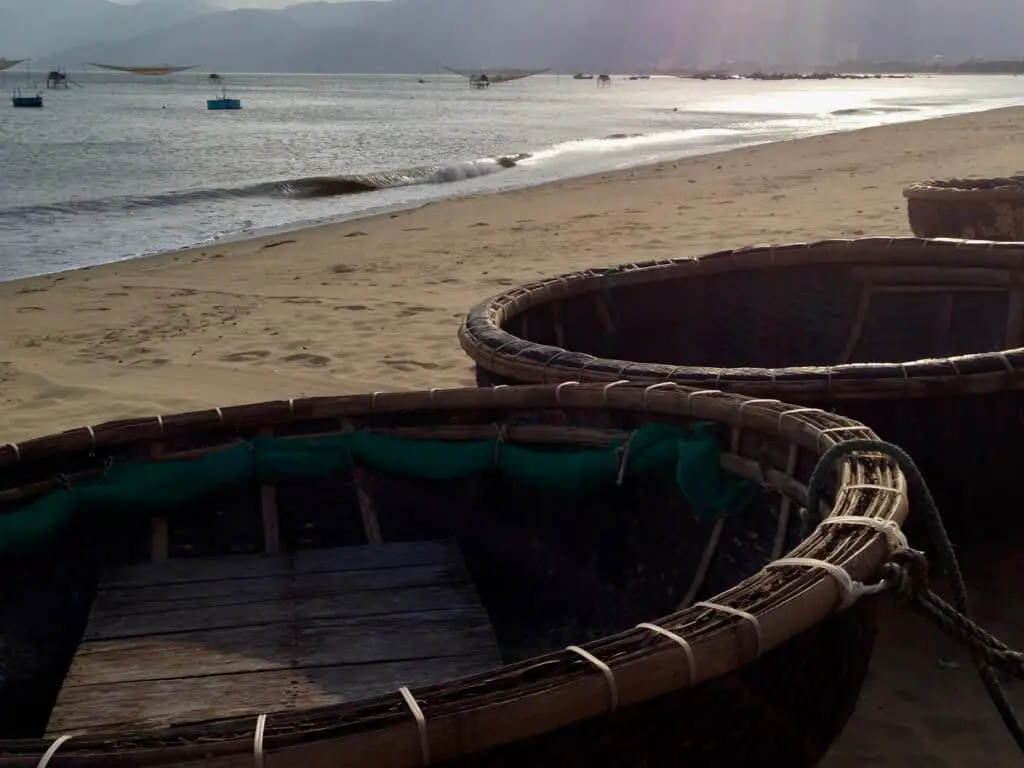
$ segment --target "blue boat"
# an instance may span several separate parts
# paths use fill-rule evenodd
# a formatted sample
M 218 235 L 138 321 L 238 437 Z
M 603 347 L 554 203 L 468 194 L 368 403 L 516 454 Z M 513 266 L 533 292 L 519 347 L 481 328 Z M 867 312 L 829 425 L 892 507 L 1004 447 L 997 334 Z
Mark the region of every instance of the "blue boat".
M 207 110 L 240 110 L 242 107 L 240 99 L 230 98 L 226 96 L 226 89 L 222 89 L 222 97 L 207 100 Z
M 37 94 L 33 96 L 29 96 L 23 95 L 20 88 L 15 88 L 12 97 L 12 102 L 14 107 L 27 108 L 43 108 L 43 98 L 41 94 Z

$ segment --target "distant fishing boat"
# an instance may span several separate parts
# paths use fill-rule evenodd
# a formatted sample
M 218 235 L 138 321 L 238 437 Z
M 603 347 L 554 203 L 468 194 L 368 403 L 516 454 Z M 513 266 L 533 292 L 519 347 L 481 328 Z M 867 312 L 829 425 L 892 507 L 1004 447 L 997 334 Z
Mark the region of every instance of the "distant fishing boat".
M 456 74 L 469 78 L 471 86 L 484 83 L 488 85 L 507 82 L 525 78 L 550 71 L 550 68 L 538 69 L 499 68 L 484 70 L 470 70 L 454 68 L 445 66 L 444 69 Z
M 105 69 L 139 75 L 154 76 L 172 74 L 185 71 L 192 69 L 194 65 L 183 66 L 163 65 L 145 65 L 139 66 L 119 65 L 115 65 L 95 63 L 89 63 L 89 65 Z
M 35 95 L 25 95 L 20 87 L 15 87 L 12 96 L 12 103 L 15 108 L 43 108 L 43 103 L 42 94 L 37 91 Z M 30 68 L 26 73 L 26 78 L 29 84 L 32 85 Z
M 15 88 L 12 97 L 13 106 L 17 108 L 43 108 L 43 99 L 42 94 L 30 95 L 23 95 L 21 88 Z
M 226 88 L 222 88 L 222 94 L 220 98 L 207 99 L 207 110 L 240 110 L 242 107 L 240 99 L 230 98 L 226 94 Z

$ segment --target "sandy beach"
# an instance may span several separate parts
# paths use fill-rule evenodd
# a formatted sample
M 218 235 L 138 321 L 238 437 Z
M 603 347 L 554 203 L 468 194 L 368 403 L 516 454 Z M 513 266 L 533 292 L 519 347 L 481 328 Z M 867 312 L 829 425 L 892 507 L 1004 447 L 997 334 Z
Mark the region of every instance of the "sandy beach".
M 745 245 L 873 235 L 909 235 L 902 186 L 935 176 L 1010 175 L 1024 167 L 1019 143 L 1024 107 L 890 126 L 744 149 L 497 195 L 440 202 L 415 210 L 26 280 L 0 284 L 0 420 L 3 443 L 117 418 L 318 394 L 473 385 L 471 366 L 454 337 L 460 319 L 471 305 L 520 281 L 586 267 L 695 254 Z M 886 619 L 870 679 L 855 717 L 825 766 L 1010 766 L 1021 762 L 966 658 L 917 617 L 894 613 Z M 1024 647 L 1024 578 L 1012 567 L 1014 542 L 1005 543 L 1007 556 L 966 554 L 968 583 L 975 587 L 978 617 L 1012 646 Z M 1007 685 L 1024 711 L 1024 696 Z

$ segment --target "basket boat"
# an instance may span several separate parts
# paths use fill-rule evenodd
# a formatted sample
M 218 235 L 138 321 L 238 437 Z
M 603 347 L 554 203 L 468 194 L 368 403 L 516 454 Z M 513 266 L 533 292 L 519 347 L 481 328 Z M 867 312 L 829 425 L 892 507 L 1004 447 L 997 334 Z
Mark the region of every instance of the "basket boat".
M 0 764 L 7 766 L 230 766 L 410 768 L 417 766 L 621 766 L 813 764 L 825 753 L 853 710 L 875 639 L 875 599 L 850 600 L 852 583 L 876 581 L 906 513 L 906 479 L 882 454 L 858 452 L 838 463 L 821 495 L 823 522 L 801 535 L 799 506 L 807 503 L 807 481 L 821 453 L 843 438 L 877 439 L 869 429 L 843 416 L 725 393 L 668 386 L 561 384 L 303 399 L 104 424 L 0 448 L 0 550 L 5 588 L 0 596 Z
M 907 199 L 908 216 L 911 229 L 916 236 L 929 238 L 944 237 L 1009 241 L 1024 241 L 1024 176 L 1013 176 L 1002 178 L 958 179 L 931 180 L 910 185 L 902 192 Z
M 508 290 L 472 309 L 459 329 L 460 343 L 475 363 L 477 384 L 634 380 L 651 383 L 667 381 L 836 410 L 871 426 L 886 440 L 902 445 L 919 464 L 942 509 L 951 534 L 961 541 L 996 533 L 1013 516 L 1004 499 L 1017 493 L 1018 457 L 1024 449 L 1024 430 L 1019 429 L 1024 379 L 1024 253 L 1023 244 L 907 238 L 864 238 L 724 251 L 697 258 L 645 262 L 562 275 Z

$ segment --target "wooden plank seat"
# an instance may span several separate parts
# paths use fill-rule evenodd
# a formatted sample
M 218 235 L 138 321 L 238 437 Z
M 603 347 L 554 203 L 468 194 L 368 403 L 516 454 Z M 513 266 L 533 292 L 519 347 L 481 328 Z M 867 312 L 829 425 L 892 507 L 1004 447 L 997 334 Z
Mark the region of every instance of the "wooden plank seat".
M 48 724 L 49 735 L 198 722 L 206 719 L 317 707 L 483 671 L 501 664 L 500 652 L 491 625 L 454 541 L 422 541 L 304 551 L 270 556 L 256 555 L 171 560 L 112 570 L 103 579 L 84 634 Z

